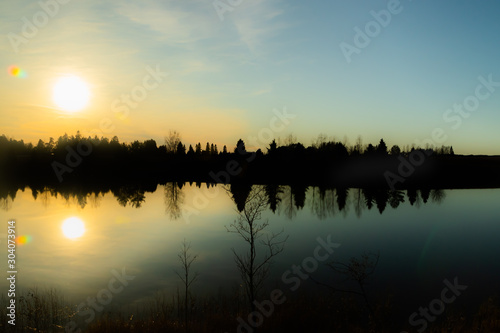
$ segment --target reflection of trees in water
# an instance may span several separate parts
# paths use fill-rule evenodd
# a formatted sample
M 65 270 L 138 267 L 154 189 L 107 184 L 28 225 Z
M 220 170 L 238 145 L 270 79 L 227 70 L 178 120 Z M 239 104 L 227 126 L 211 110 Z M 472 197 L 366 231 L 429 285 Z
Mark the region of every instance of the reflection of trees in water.
M 277 208 L 281 201 L 281 196 L 283 193 L 283 186 L 271 184 L 267 184 L 269 185 L 265 185 L 265 192 L 268 199 L 268 203 L 271 210 L 274 214 L 276 212 Z
M 283 214 L 290 219 L 296 217 L 298 211 L 309 205 L 312 213 L 320 219 L 332 217 L 338 212 L 342 212 L 345 217 L 351 208 L 359 219 L 364 209 L 371 210 L 374 206 L 381 214 L 389 207 L 396 209 L 407 200 L 413 206 L 418 207 L 429 202 L 440 204 L 446 198 L 446 193 L 443 189 L 411 188 L 404 190 L 394 190 L 371 188 L 336 188 L 321 186 L 310 186 L 294 184 L 290 186 L 268 184 L 262 185 L 267 207 L 274 213 Z M 145 201 L 145 192 L 156 192 L 156 184 L 132 185 L 125 185 L 113 187 L 81 186 L 69 186 L 64 184 L 58 187 L 47 187 L 31 188 L 33 199 L 40 201 L 45 208 L 49 206 L 51 197 L 64 199 L 67 205 L 75 204 L 83 208 L 90 204 L 93 208 L 99 206 L 105 194 L 111 192 L 122 207 L 129 206 L 139 209 Z M 173 219 L 179 218 L 182 214 L 182 206 L 185 200 L 185 196 L 182 190 L 184 183 L 178 182 L 170 182 L 165 185 L 164 192 L 165 211 Z M 254 185 L 244 182 L 237 182 L 226 186 L 228 190 L 232 195 L 232 199 L 241 213 Z M 0 209 L 7 211 L 11 208 L 19 188 L 6 186 L 0 183 Z M 212 187 L 216 184 L 196 182 L 195 186 L 201 189 L 202 186 Z
M 374 194 L 372 189 L 363 189 L 362 191 L 365 198 L 365 206 L 370 210 L 373 206 L 375 200 L 374 199 Z
M 7 211 L 11 209 L 12 205 L 17 193 L 17 189 L 15 190 L 8 188 L 0 188 L 0 209 Z
M 141 186 L 133 185 L 125 185 L 111 189 L 108 187 L 100 187 L 94 186 L 90 187 L 80 186 L 65 186 L 64 184 L 56 188 L 44 186 L 30 188 L 32 196 L 35 201 L 39 200 L 45 208 L 49 206 L 51 197 L 64 199 L 66 205 L 77 205 L 84 209 L 88 205 L 95 208 L 99 206 L 105 194 L 111 191 L 121 206 L 125 206 L 129 205 L 135 208 L 139 208 L 145 200 L 145 191 Z M 0 183 L 0 209 L 9 210 L 19 188 L 2 188 Z M 151 187 L 150 190 L 155 191 L 156 187 Z M 20 189 L 24 191 L 25 187 Z
M 116 190 L 112 190 L 113 195 L 114 195 L 121 206 L 126 207 L 128 203 L 135 208 L 140 208 L 142 204 L 145 200 L 145 191 L 132 186 L 124 186 Z
M 290 186 L 282 186 L 281 193 L 281 198 L 279 208 L 279 213 L 282 213 L 290 219 L 296 216 L 298 210 L 300 210 L 304 208 L 306 200 L 306 193 L 309 186 L 301 185 L 294 185 Z
M 308 186 L 302 185 L 292 185 L 291 187 L 291 191 L 294 198 L 294 201 L 295 205 L 298 209 L 302 209 L 304 207 L 306 198 L 306 193 Z
M 418 193 L 416 189 L 412 188 L 408 189 L 407 190 L 407 194 L 409 201 L 412 206 L 416 203 L 418 195 Z
M 66 189 L 59 192 L 51 188 L 45 187 L 39 189 L 35 188 L 31 189 L 33 197 L 35 201 L 40 200 L 43 206 L 46 208 L 49 206 L 51 197 L 57 198 L 58 194 L 65 200 L 67 205 L 74 204 L 84 208 L 90 203 L 91 207 L 95 208 L 99 206 L 104 195 L 105 194 L 97 190 L 92 192 L 82 189 Z
M 250 193 L 252 189 L 252 185 L 250 183 L 242 182 L 236 182 L 238 183 L 234 183 L 230 184 L 230 186 L 229 190 L 232 194 L 232 198 L 236 205 L 239 212 L 241 212 L 244 210 L 246 202 Z
M 407 192 L 410 204 L 419 207 L 424 203 L 424 204 L 428 202 L 429 198 L 430 198 L 432 202 L 440 204 L 444 200 L 446 196 L 446 192 L 441 189 L 431 189 L 425 188 L 423 189 L 408 189 Z
M 436 203 L 441 204 L 442 202 L 446 197 L 446 193 L 444 190 L 440 189 L 432 189 L 430 193 L 431 200 Z
M 184 202 L 184 194 L 182 190 L 183 183 L 174 182 L 170 182 L 165 185 L 164 192 L 165 212 L 169 215 L 171 219 L 175 220 L 179 218 L 182 214 L 182 205 Z
M 12 207 L 12 202 L 13 202 L 12 198 L 7 196 L 8 197 L 0 198 L 0 209 L 1 209 L 5 211 L 9 211 Z
M 390 206 L 394 209 L 396 209 L 400 204 L 405 202 L 404 196 L 404 192 L 400 190 L 393 190 L 389 192 L 389 202 Z
M 95 208 L 99 207 L 102 200 L 104 196 L 104 194 L 98 193 L 94 193 L 89 196 L 89 200 L 91 207 Z
M 283 193 L 282 200 L 279 213 L 284 213 L 284 215 L 290 219 L 291 219 L 296 216 L 297 212 L 297 208 L 294 203 L 293 194 L 292 190 L 290 186 L 285 186 Z
M 423 204 L 427 203 L 429 197 L 434 202 L 440 203 L 445 198 L 445 192 L 442 190 L 430 190 L 426 189 L 418 190 L 417 189 L 397 190 L 366 188 L 361 189 L 359 188 L 350 189 L 342 188 L 335 188 L 313 187 L 310 193 L 310 200 L 311 210 L 320 220 L 335 215 L 335 205 L 337 210 L 343 212 L 344 216 L 348 213 L 351 204 L 357 217 L 361 217 L 363 210 L 367 209 L 370 210 L 375 206 L 381 215 L 386 210 L 388 205 L 394 209 L 398 208 L 401 204 L 405 202 L 405 191 L 411 205 L 418 207 Z
M 46 208 L 49 206 L 50 202 L 50 197 L 54 195 L 51 190 L 47 189 L 46 189 L 39 195 L 40 199 L 40 200 L 44 208 Z M 36 201 L 36 198 L 35 199 Z
M 427 203 L 430 195 L 430 189 L 426 188 L 422 188 L 424 189 L 420 189 L 420 195 L 422 199 L 423 203 Z
M 389 199 L 388 190 L 377 190 L 375 193 L 375 201 L 380 214 L 382 214 L 386 207 L 387 203 Z
M 311 211 L 317 216 L 322 219 L 335 215 L 335 196 L 334 189 L 329 189 L 322 187 L 313 187 L 311 194 Z
M 352 200 L 354 208 L 355 213 L 358 218 L 360 218 L 363 210 L 366 208 L 366 204 L 364 199 L 363 190 L 359 188 L 357 188 L 352 191 Z
M 77 203 L 80 207 L 84 208 L 87 204 L 87 195 L 79 194 L 76 196 L 77 202 Z
M 276 233 L 268 230 L 269 224 L 269 220 L 260 221 L 263 212 L 267 211 L 268 199 L 265 186 L 259 185 L 254 185 L 246 195 L 242 210 L 238 212 L 238 218 L 226 228 L 228 232 L 237 234 L 248 246 L 247 250 L 242 253 L 238 253 L 234 248 L 232 250 L 236 264 L 242 278 L 250 308 L 253 313 L 256 309 L 255 300 L 259 298 L 259 294 L 265 281 L 269 277 L 270 270 L 274 257 L 283 252 L 285 243 L 288 237 L 283 234 L 284 230 Z
M 349 189 L 345 188 L 337 188 L 336 191 L 337 201 L 337 205 L 338 209 L 344 213 L 344 217 L 347 213 L 349 208 L 348 205 L 348 201 Z

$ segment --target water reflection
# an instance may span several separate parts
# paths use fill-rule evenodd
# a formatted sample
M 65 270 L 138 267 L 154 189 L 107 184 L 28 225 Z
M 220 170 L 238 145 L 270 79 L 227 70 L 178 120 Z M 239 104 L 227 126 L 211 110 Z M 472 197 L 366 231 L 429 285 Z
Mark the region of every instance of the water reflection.
M 184 194 L 182 190 L 184 183 L 178 182 L 170 182 L 165 185 L 164 191 L 164 195 L 165 211 L 169 215 L 171 219 L 179 219 L 182 215 L 182 206 L 184 202 Z
M 140 208 L 142 204 L 145 200 L 145 191 L 139 188 L 132 186 L 125 186 L 121 187 L 117 190 L 112 191 L 113 195 L 117 198 L 118 201 L 121 206 L 125 207 L 129 205 L 136 208 Z
M 234 184 L 226 186 L 202 183 L 192 184 L 177 182 L 154 187 L 128 185 L 99 189 L 54 190 L 46 188 L 8 194 L 2 197 L 15 202 L 10 213 L 0 212 L 4 221 L 10 215 L 16 218 L 23 234 L 34 235 L 29 246 L 20 247 L 24 276 L 23 286 L 54 284 L 69 296 L 74 307 L 106 286 L 110 270 L 125 267 L 137 278 L 106 311 L 121 314 L 118 303 L 149 306 L 150 299 L 155 301 L 150 323 L 157 322 L 157 314 L 175 309 L 176 315 L 161 317 L 164 322 L 178 321 L 186 311 L 185 298 L 178 300 L 178 246 L 183 238 L 189 240 L 200 256 L 192 270 L 200 273 L 200 280 L 193 286 L 189 318 L 218 318 L 222 312 L 229 324 L 219 331 L 236 330 L 231 319 L 252 313 L 252 300 L 265 300 L 275 287 L 286 292 L 286 302 L 279 307 L 280 314 L 266 319 L 268 325 L 290 323 L 289 331 L 293 331 L 299 309 L 310 322 L 323 322 L 340 331 L 350 323 L 366 321 L 371 311 L 379 321 L 406 323 L 409 314 L 436 297 L 436 284 L 440 288 L 443 279 L 458 276 L 461 282 L 470 284 L 474 292 L 462 295 L 459 303 L 476 305 L 498 289 L 499 268 L 495 260 L 498 256 L 497 236 L 499 229 L 495 207 L 500 193 L 496 190 L 449 191 L 446 204 L 438 208 L 429 204 L 444 200 L 445 192 L 429 188 L 394 191 L 369 188 L 334 188 L 330 187 Z M 300 277 L 301 289 L 291 290 L 290 280 L 283 280 L 283 274 L 303 265 L 314 253 L 318 236 L 332 235 L 331 241 L 342 245 L 306 279 Z M 197 202 L 206 202 L 207 206 L 192 216 L 192 223 L 168 223 L 178 218 Z M 78 239 L 75 223 L 69 223 L 69 239 L 61 241 L 61 227 L 71 217 L 81 220 L 86 230 Z M 481 211 L 482 215 L 472 215 L 473 210 Z M 218 192 L 218 197 L 206 194 Z M 463 247 L 469 241 L 473 246 Z M 228 229 L 236 233 L 227 235 Z M 0 287 L 6 290 L 5 281 Z
M 309 206 L 313 214 L 322 219 L 333 217 L 339 212 L 345 216 L 352 211 L 358 217 L 362 216 L 363 211 L 375 209 L 381 214 L 389 207 L 395 209 L 407 200 L 413 206 L 419 207 L 429 202 L 441 203 L 445 198 L 445 193 L 442 189 L 414 188 L 403 190 L 393 190 L 373 188 L 336 188 L 319 186 L 267 184 L 269 185 L 257 185 L 263 187 L 268 209 L 274 213 L 285 216 L 289 219 L 295 218 L 298 212 Z M 75 188 L 31 188 L 32 197 L 36 200 L 40 199 L 46 208 L 50 203 L 50 198 L 60 196 L 69 203 L 74 203 L 82 208 L 90 204 L 91 207 L 98 207 L 105 194 L 111 192 L 121 206 L 128 207 L 141 208 L 146 200 L 146 194 L 155 192 L 158 186 L 124 185 L 110 188 L 88 189 L 83 187 Z M 186 205 L 193 205 L 193 202 L 185 202 L 185 182 L 169 182 L 164 185 L 164 196 L 165 212 L 172 220 L 179 219 L 182 215 Z M 227 188 L 238 212 L 243 211 L 247 199 L 254 185 L 243 182 L 229 184 Z M 0 187 L 0 209 L 7 211 L 11 208 L 17 192 L 11 188 Z M 218 184 L 204 183 L 210 189 Z M 198 182 L 195 186 L 199 188 L 203 185 Z
M 247 249 L 242 253 L 237 252 L 233 247 L 232 250 L 237 267 L 242 279 L 246 294 L 249 307 L 249 311 L 254 312 L 256 308 L 255 302 L 264 286 L 264 282 L 269 278 L 271 266 L 275 257 L 284 251 L 284 246 L 288 238 L 284 233 L 284 229 L 278 232 L 270 232 L 267 230 L 270 224 L 268 220 L 262 221 L 262 214 L 267 208 L 268 200 L 264 186 L 245 186 L 239 187 L 231 186 L 231 191 L 234 200 L 236 195 L 240 198 L 245 197 L 244 203 L 238 202 L 238 218 L 226 228 L 228 232 L 236 234 L 246 243 Z M 239 192 L 235 189 L 242 190 Z
M 63 233 L 65 237 L 70 239 L 75 240 L 81 237 L 85 232 L 85 226 L 83 221 L 77 217 L 70 217 L 64 221 L 61 227 Z

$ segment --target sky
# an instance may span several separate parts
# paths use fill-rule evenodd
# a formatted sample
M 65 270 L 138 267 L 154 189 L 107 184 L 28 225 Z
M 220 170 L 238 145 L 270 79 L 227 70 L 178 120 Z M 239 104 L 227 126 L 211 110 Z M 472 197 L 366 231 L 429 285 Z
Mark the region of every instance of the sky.
M 353 144 L 360 135 L 365 143 L 378 143 L 382 137 L 388 146 L 417 144 L 452 145 L 456 153 L 499 155 L 500 89 L 499 2 L 492 0 L 478 2 L 466 1 L 383 0 L 365 1 L 196 0 L 176 1 L 19 0 L 0 3 L 0 64 L 4 68 L 0 73 L 0 134 L 34 143 L 68 133 L 112 137 L 116 135 L 124 142 L 154 138 L 160 145 L 172 129 L 178 131 L 186 144 L 208 141 L 231 148 L 240 137 L 247 142 L 247 148 L 265 148 L 272 138 L 285 138 L 291 134 L 307 146 L 320 134 Z M 76 111 L 58 102 L 54 90 L 62 77 L 78 77 L 89 90 L 88 102 Z M 84 90 L 65 84 L 59 98 L 80 99 Z M 16 74 L 10 66 L 17 66 L 22 72 Z

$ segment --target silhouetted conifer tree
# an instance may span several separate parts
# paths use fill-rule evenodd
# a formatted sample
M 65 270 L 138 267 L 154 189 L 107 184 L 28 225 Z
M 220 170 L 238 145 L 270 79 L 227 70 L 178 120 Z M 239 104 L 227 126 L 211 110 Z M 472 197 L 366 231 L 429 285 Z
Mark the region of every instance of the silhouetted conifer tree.
M 244 141 L 241 139 L 238 140 L 235 150 L 233 151 L 238 154 L 243 155 L 246 153 L 246 149 Z

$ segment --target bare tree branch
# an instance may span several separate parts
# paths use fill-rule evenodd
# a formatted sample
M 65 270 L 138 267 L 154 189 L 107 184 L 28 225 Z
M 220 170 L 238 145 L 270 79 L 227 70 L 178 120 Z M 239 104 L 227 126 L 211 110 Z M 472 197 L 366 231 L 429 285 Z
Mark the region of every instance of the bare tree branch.
M 190 252 L 191 247 L 191 243 L 189 243 L 184 239 L 182 246 L 181 251 L 178 255 L 183 271 L 183 276 L 176 271 L 174 271 L 179 278 L 180 278 L 184 285 L 185 292 L 184 297 L 184 301 L 185 331 L 188 332 L 188 302 L 189 288 L 192 283 L 196 281 L 199 275 L 197 272 L 190 278 L 191 264 L 198 259 L 198 255 L 192 255 Z
M 250 192 L 245 202 L 245 207 L 242 212 L 238 212 L 238 218 L 225 229 L 229 232 L 237 234 L 249 245 L 249 251 L 243 254 L 238 254 L 233 247 L 232 251 L 234 255 L 236 264 L 243 281 L 251 310 L 255 311 L 255 306 L 254 302 L 266 279 L 269 275 L 270 267 L 273 262 L 273 258 L 284 250 L 284 245 L 289 236 L 283 237 L 284 230 L 278 233 L 265 234 L 265 230 L 269 225 L 269 221 L 259 222 L 262 212 L 267 208 L 267 201 L 264 187 L 260 186 L 254 186 Z M 259 259 L 257 253 L 257 244 L 261 244 L 266 249 Z M 265 235 L 265 239 L 260 239 Z

